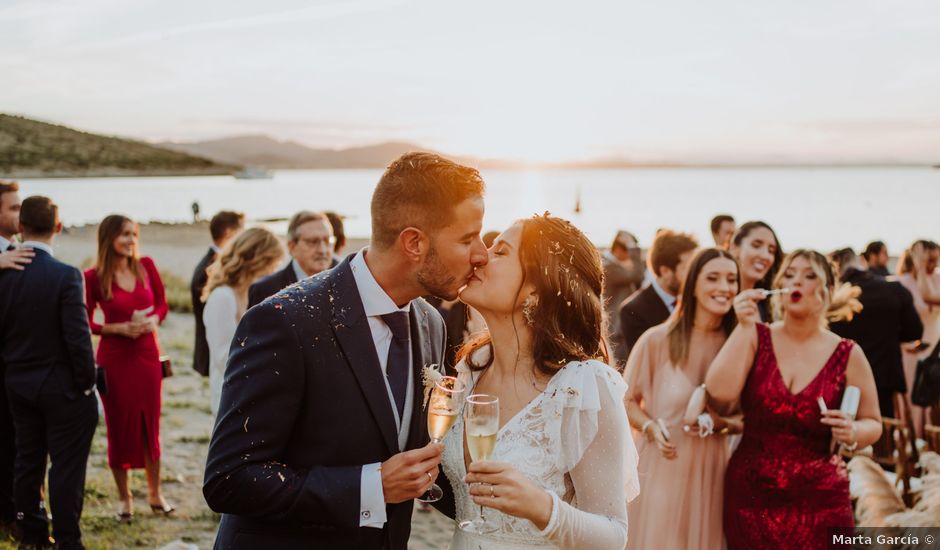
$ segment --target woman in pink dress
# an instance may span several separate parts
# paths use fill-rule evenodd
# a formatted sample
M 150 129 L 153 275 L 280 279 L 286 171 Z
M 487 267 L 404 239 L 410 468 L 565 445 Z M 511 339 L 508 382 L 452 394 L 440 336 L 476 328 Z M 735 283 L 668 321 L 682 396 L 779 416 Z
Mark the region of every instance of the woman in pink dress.
M 129 521 L 133 512 L 133 499 L 128 483 L 128 468 L 145 468 L 149 492 L 148 502 L 154 512 L 169 515 L 173 509 L 162 496 L 160 481 L 160 424 L 162 374 L 156 328 L 168 312 L 164 288 L 158 271 L 150 257 L 138 257 L 138 225 L 131 220 L 121 215 L 110 215 L 101 222 L 98 229 L 98 250 L 96 267 L 85 271 L 86 302 L 92 333 L 101 335 L 97 353 L 97 363 L 105 372 L 106 392 L 102 397 L 107 428 L 108 458 L 121 502 L 119 519 Z M 94 312 L 99 306 L 104 312 L 104 324 L 94 322 Z
M 700 252 L 692 260 L 676 312 L 670 319 L 643 334 L 632 351 L 625 372 L 628 388 L 625 401 L 630 424 L 644 435 L 638 446 L 641 491 L 638 498 L 628 505 L 628 517 L 631 530 L 626 549 L 672 548 L 694 550 L 719 550 L 725 546 L 722 525 L 724 477 L 729 451 L 727 434 L 740 432 L 740 419 L 707 412 L 712 430 L 702 430 L 700 422 L 684 427 L 683 417 L 695 388 L 703 383 L 708 368 L 736 324 L 731 305 L 739 287 L 738 265 L 728 252 L 711 247 Z
M 757 304 L 766 298 L 760 289 L 744 290 L 734 301 L 738 324 L 712 364 L 706 377 L 708 392 L 715 401 L 728 403 L 739 399 L 744 413 L 743 439 L 730 460 L 725 479 L 724 529 L 729 549 L 785 549 L 828 548 L 827 529 L 854 526 L 847 473 L 844 462 L 834 451 L 836 442 L 851 450 L 873 444 L 881 434 L 881 422 L 873 374 L 861 349 L 852 340 L 842 340 L 825 328 L 834 288 L 834 277 L 826 258 L 813 250 L 796 250 L 786 258 L 772 286 L 791 290 L 774 300 L 779 321 L 769 325 L 759 322 Z M 848 384 L 860 388 L 860 402 L 855 418 L 838 410 Z M 820 399 L 826 404 L 827 412 L 821 412 Z

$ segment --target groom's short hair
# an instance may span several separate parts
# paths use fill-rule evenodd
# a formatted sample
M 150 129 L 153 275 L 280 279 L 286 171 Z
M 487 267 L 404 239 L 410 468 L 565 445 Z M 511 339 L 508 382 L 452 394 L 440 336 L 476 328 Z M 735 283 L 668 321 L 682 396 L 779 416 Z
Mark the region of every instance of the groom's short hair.
M 387 249 L 395 242 L 402 230 L 408 227 L 416 227 L 430 234 L 446 226 L 452 219 L 455 207 L 470 198 L 483 196 L 485 185 L 477 169 L 458 164 L 433 153 L 411 152 L 403 155 L 390 164 L 382 176 L 373 194 L 371 205 L 372 229 L 372 245 L 380 249 Z

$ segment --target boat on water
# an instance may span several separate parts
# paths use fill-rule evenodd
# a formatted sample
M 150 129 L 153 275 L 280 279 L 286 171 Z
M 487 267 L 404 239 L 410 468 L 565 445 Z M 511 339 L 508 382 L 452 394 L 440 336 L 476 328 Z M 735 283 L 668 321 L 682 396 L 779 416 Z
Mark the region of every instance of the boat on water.
M 245 166 L 242 170 L 232 175 L 237 179 L 269 179 L 273 178 L 273 172 L 261 166 Z

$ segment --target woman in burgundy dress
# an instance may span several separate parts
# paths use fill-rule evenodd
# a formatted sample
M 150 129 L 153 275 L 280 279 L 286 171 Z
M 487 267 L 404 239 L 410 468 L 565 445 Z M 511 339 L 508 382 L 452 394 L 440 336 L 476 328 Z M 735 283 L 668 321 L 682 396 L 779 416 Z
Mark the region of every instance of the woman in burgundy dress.
M 881 422 L 873 375 L 862 350 L 850 340 L 842 340 L 826 329 L 826 315 L 831 305 L 835 279 L 825 258 L 816 251 L 796 250 L 785 259 L 773 287 L 791 289 L 773 300 L 780 321 L 769 325 L 760 323 L 757 304 L 765 298 L 760 289 L 744 290 L 733 303 L 739 323 L 709 369 L 705 382 L 711 398 L 722 404 L 739 399 L 744 413 L 743 439 L 730 460 L 725 479 L 724 528 L 729 549 L 782 548 L 827 548 L 826 534 L 829 528 L 854 526 L 846 467 L 834 450 L 836 442 L 850 450 L 875 443 L 881 433 Z M 838 410 L 847 384 L 861 388 L 860 404 L 855 419 Z M 824 399 L 828 411 L 822 414 L 818 398 Z
M 108 458 L 122 504 L 119 514 L 120 520 L 130 520 L 133 512 L 133 499 L 128 484 L 128 468 L 145 468 L 149 492 L 148 502 L 154 512 L 167 515 L 174 510 L 163 498 L 160 483 L 160 426 L 162 374 L 156 328 L 168 312 L 164 288 L 158 271 L 150 257 L 138 257 L 138 228 L 136 223 L 124 216 L 110 215 L 101 222 L 98 229 L 98 250 L 96 267 L 85 271 L 86 302 L 92 333 L 101 335 L 97 353 L 97 363 L 104 371 L 107 392 L 102 397 L 107 428 Z M 99 306 L 104 314 L 104 324 L 94 322 L 94 312 Z

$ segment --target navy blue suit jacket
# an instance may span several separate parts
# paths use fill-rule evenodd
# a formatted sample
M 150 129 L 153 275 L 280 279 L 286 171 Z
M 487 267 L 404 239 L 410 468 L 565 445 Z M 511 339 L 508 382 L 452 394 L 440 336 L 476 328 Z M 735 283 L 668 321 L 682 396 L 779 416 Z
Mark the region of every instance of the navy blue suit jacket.
M 394 415 L 364 309 L 347 259 L 339 266 L 288 287 L 247 312 L 239 324 L 230 351 L 218 417 L 210 445 L 203 490 L 210 508 L 223 513 L 215 548 L 380 549 L 405 550 L 410 533 L 412 502 L 387 505 L 387 522 L 382 529 L 360 527 L 360 478 L 362 465 L 384 461 L 400 451 Z M 442 363 L 446 338 L 443 321 L 435 309 L 420 298 L 410 303 L 415 406 L 406 451 L 427 444 L 426 416 L 422 411 L 421 367 Z
M 23 270 L 0 270 L 0 356 L 5 364 L 7 391 L 16 393 L 27 399 L 34 399 L 47 384 L 55 384 L 56 391 L 60 391 L 70 398 L 78 396 L 95 384 L 95 365 L 87 314 L 84 299 L 84 278 L 78 269 L 57 260 L 44 251 L 35 248 L 35 257 Z
M 286 267 L 253 283 L 249 288 L 248 298 L 248 307 L 250 308 L 262 302 L 267 298 L 276 294 L 283 289 L 297 281 L 292 262 L 288 262 Z

